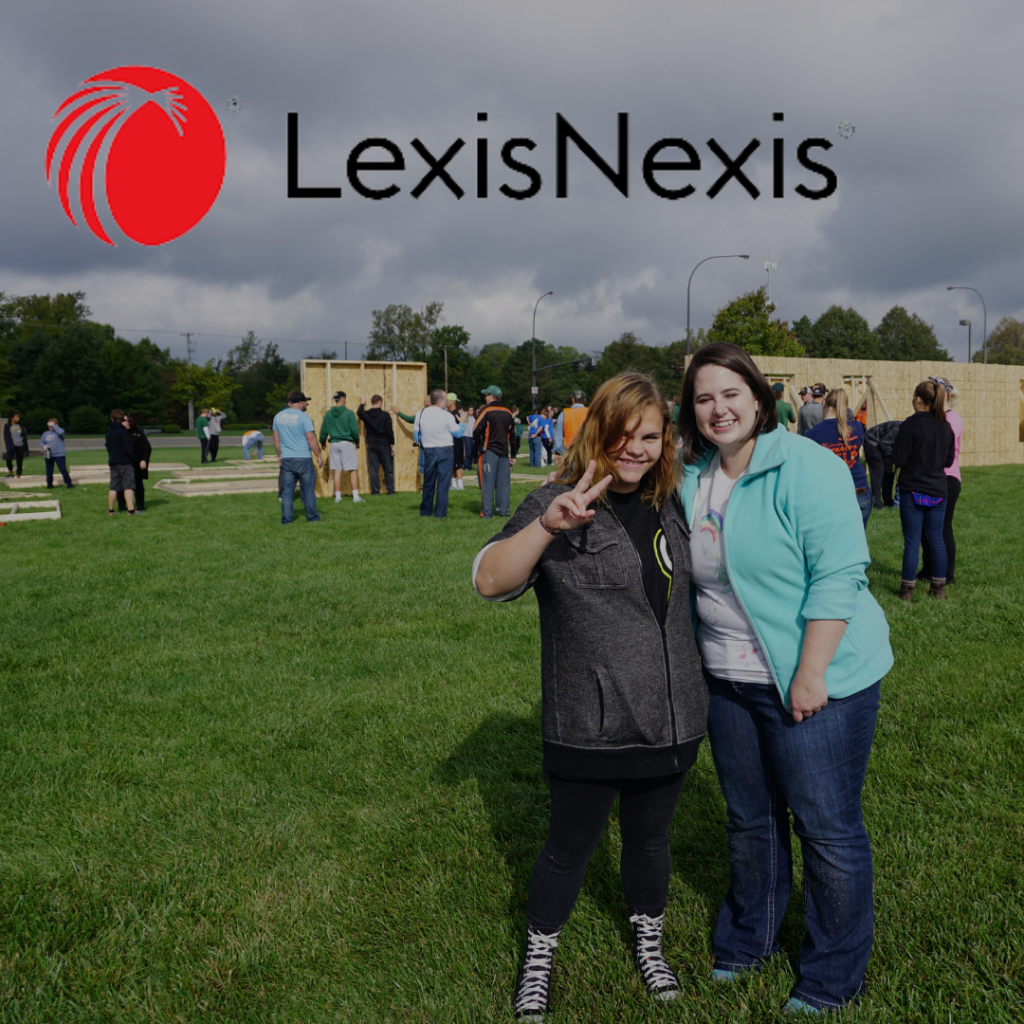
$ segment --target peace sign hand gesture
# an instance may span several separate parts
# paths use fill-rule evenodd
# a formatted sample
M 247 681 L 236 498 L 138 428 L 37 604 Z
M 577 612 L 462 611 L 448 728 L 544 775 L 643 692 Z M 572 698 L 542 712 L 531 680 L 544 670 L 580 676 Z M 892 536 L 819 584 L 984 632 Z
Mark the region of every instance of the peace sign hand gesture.
M 562 532 L 574 529 L 588 522 L 595 514 L 595 509 L 588 509 L 589 505 L 599 497 L 614 479 L 610 474 L 591 487 L 597 464 L 592 460 L 573 490 L 560 495 L 553 500 L 541 518 L 542 524 L 550 531 Z

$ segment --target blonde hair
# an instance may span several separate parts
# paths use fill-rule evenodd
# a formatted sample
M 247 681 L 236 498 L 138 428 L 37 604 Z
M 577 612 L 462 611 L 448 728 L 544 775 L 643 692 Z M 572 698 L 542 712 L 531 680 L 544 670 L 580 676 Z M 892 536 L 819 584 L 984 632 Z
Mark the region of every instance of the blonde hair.
M 662 451 L 660 459 L 647 472 L 641 482 L 644 505 L 660 509 L 676 488 L 679 480 L 679 464 L 670 416 L 666 409 L 664 394 L 649 375 L 634 372 L 620 374 L 610 379 L 599 387 L 574 440 L 565 453 L 556 482 L 575 486 L 586 471 L 589 461 L 597 463 L 594 480 L 598 481 L 607 475 L 617 476 L 612 457 L 624 447 L 626 435 L 636 428 L 649 407 L 655 406 L 662 418 Z
M 849 407 L 848 398 L 844 388 L 831 390 L 825 397 L 823 405 L 823 412 L 826 418 L 830 418 L 827 414 L 830 410 L 834 411 L 838 424 L 838 429 L 844 444 L 849 444 L 850 430 L 847 415 Z
M 918 384 L 914 392 L 914 398 L 918 398 L 934 416 L 939 422 L 946 422 L 946 412 L 948 393 L 945 387 L 931 380 L 925 380 Z

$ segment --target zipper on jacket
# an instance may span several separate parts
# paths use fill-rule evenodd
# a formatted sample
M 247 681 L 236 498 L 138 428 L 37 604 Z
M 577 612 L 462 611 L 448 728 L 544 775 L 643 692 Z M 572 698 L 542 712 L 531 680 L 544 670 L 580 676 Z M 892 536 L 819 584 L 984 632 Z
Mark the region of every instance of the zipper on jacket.
M 660 623 L 651 603 L 644 584 L 642 561 L 627 531 L 609 501 L 608 506 L 611 513 L 622 531 L 626 535 L 629 546 L 633 552 L 637 562 L 640 578 L 641 589 L 652 615 L 659 627 L 662 639 L 663 652 L 663 660 L 668 691 L 673 747 L 678 748 L 678 738 L 669 658 L 666 635 L 664 626 Z

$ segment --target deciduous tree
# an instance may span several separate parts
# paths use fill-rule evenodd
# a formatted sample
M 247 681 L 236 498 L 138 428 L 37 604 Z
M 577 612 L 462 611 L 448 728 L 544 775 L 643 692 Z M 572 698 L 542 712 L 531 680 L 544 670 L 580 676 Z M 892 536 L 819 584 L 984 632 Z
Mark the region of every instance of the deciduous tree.
M 909 314 L 903 306 L 894 306 L 885 315 L 874 330 L 879 342 L 880 358 L 893 361 L 950 360 L 948 352 L 939 345 L 933 328 L 916 314 Z
M 816 358 L 836 358 L 876 360 L 880 358 L 879 338 L 870 329 L 866 320 L 851 307 L 845 309 L 835 304 L 830 307 L 815 321 L 811 333 L 812 346 L 806 354 Z
M 752 354 L 790 356 L 801 356 L 805 353 L 786 321 L 770 319 L 777 306 L 767 300 L 766 287 L 762 286 L 754 291 L 750 291 L 718 310 L 708 335 L 708 342 L 732 342 Z
M 1006 315 L 998 323 L 988 338 L 988 359 L 990 363 L 1013 365 L 1024 365 L 1024 321 Z M 973 362 L 983 362 L 982 351 L 976 351 L 973 355 Z
M 385 309 L 372 311 L 373 325 L 368 335 L 369 343 L 366 354 L 366 360 L 401 361 L 425 361 L 430 349 L 431 339 L 443 312 L 443 302 L 433 301 L 416 313 L 406 304 L 390 304 Z

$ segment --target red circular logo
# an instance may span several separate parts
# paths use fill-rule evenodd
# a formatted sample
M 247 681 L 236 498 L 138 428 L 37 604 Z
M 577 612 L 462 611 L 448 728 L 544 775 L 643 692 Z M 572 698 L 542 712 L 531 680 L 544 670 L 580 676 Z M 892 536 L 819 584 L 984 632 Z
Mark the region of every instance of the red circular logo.
M 61 203 L 68 218 L 77 226 L 73 205 L 77 205 L 86 224 L 99 239 L 114 246 L 97 211 L 97 197 L 126 236 L 143 245 L 162 245 L 188 232 L 205 216 L 218 196 L 225 174 L 226 152 L 222 129 L 214 111 L 200 93 L 180 77 L 151 67 L 118 67 L 90 77 L 54 113 L 55 126 L 46 155 L 46 177 L 52 187 L 55 178 Z M 76 182 L 78 203 L 73 204 Z

